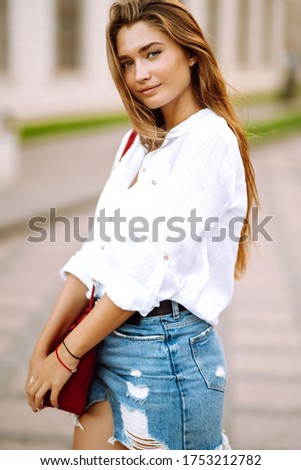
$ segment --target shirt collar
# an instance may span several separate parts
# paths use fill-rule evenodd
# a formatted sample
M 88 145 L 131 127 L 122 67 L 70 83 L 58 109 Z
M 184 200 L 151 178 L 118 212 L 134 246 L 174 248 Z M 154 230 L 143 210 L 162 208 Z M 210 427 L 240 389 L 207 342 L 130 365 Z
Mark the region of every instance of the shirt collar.
M 214 113 L 210 110 L 211 109 L 205 108 L 198 111 L 176 126 L 169 131 L 165 139 L 170 139 L 184 135 L 193 131 L 194 131 L 199 124 L 200 120 L 201 120 L 209 114 L 210 114 Z

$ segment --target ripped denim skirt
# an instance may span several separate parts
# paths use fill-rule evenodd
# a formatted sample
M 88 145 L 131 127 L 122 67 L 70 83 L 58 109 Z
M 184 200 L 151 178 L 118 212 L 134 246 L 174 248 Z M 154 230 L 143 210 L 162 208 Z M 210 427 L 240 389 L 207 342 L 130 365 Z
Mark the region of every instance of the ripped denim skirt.
M 144 450 L 158 449 L 181 450 L 209 450 L 230 448 L 222 431 L 222 424 L 226 371 L 223 349 L 219 338 L 213 327 L 187 310 L 179 311 L 178 304 L 172 301 L 172 312 L 163 316 L 141 318 L 139 325 L 125 323 L 104 339 L 99 345 L 97 363 L 86 408 L 97 402 L 109 400 L 112 408 L 114 423 L 114 434 L 109 440 L 112 444 L 117 440 L 129 449 Z

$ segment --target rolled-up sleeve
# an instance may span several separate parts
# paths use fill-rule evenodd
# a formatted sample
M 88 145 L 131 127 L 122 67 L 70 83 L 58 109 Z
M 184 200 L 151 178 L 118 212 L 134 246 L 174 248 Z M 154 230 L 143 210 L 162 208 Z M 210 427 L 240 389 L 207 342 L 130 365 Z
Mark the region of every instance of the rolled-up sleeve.
M 75 253 L 60 270 L 60 275 L 63 280 L 66 280 L 68 272 L 76 277 L 90 290 L 92 286 L 91 276 L 90 275 L 87 266 L 87 255 L 86 251 L 88 247 L 87 244 L 89 242 L 85 242 L 82 246 L 80 250 Z
M 197 258 L 204 266 L 204 276 L 199 279 L 200 287 L 206 282 L 206 228 L 206 221 L 211 217 L 220 219 L 230 208 L 233 195 L 238 161 L 240 156 L 236 139 L 229 128 L 225 136 L 213 130 L 204 137 L 198 132 L 192 133 L 189 137 L 185 136 L 182 147 L 178 141 L 178 154 L 169 175 L 153 185 L 155 175 L 145 176 L 137 188 L 136 196 L 145 202 L 143 215 L 151 224 L 158 216 L 165 221 L 157 225 L 157 240 L 150 233 L 146 241 L 138 242 L 131 246 L 123 262 L 110 278 L 106 286 L 106 293 L 116 305 L 127 310 L 139 311 L 143 317 L 159 304 L 160 298 L 159 294 L 163 284 L 168 283 L 164 290 L 170 292 L 170 299 L 182 283 L 177 274 L 180 265 L 182 272 L 188 271 Z M 196 235 L 199 239 L 193 239 L 191 231 L 191 217 L 193 212 L 202 219 L 197 225 Z M 170 231 L 171 223 L 180 224 L 183 231 L 176 234 Z M 163 152 L 155 158 L 164 158 Z M 167 142 L 165 146 L 172 145 L 172 142 Z

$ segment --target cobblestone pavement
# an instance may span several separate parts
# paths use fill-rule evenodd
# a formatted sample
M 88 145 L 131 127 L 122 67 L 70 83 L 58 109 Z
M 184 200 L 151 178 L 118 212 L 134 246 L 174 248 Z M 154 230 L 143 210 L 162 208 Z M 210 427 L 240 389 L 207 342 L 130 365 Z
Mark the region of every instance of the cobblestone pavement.
M 228 386 L 226 394 L 225 428 L 234 449 L 301 449 L 301 318 L 300 314 L 301 258 L 299 207 L 301 192 L 301 134 L 253 147 L 253 157 L 261 198 L 260 220 L 270 214 L 274 218 L 264 227 L 275 241 L 267 241 L 260 235 L 252 250 L 249 268 L 243 279 L 237 283 L 233 302 L 222 315 L 218 328 L 223 340 L 228 361 Z M 65 243 L 64 225 L 58 222 L 55 226 L 56 241 L 51 243 L 48 239 L 42 243 L 29 243 L 25 224 L 3 233 L 0 248 L 0 286 L 1 291 L 0 304 L 2 324 L 0 335 L 0 449 L 69 449 L 71 445 L 73 424 L 68 414 L 51 408 L 34 415 L 27 406 L 23 390 L 31 348 L 52 306 L 61 286 L 58 270 L 80 244 L 74 240 Z M 28 197 L 24 218 L 38 209 L 42 198 L 35 182 L 38 178 L 37 169 L 41 172 L 40 190 L 47 204 L 56 207 L 64 180 L 66 192 L 75 190 L 83 178 L 101 188 L 104 176 L 95 179 L 96 152 L 92 154 L 83 153 L 86 165 L 73 165 L 68 156 L 65 169 L 62 161 L 54 184 L 54 167 L 46 160 L 45 168 L 38 161 L 27 192 L 25 181 L 21 197 L 15 186 L 15 201 Z M 87 202 L 59 212 L 67 217 L 81 216 L 80 235 L 85 236 L 89 217 L 93 214 L 96 194 L 92 190 L 81 198 Z M 31 166 L 43 148 L 47 154 L 47 143 L 42 143 L 25 151 Z M 82 139 L 89 141 L 89 135 L 73 141 L 73 151 L 86 148 Z M 43 169 L 49 170 L 52 180 L 50 185 Z M 100 145 L 96 136 L 91 135 L 95 146 Z M 109 161 L 100 165 L 108 171 L 110 165 Z M 69 151 L 67 141 L 62 142 L 65 151 Z M 10 200 L 7 211 L 12 210 Z M 67 206 L 64 201 L 60 207 Z

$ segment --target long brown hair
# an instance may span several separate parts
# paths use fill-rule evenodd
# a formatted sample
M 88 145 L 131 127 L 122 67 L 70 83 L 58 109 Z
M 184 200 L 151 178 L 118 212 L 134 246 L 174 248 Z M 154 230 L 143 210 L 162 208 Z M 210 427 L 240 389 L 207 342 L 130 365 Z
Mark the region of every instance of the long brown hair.
M 161 110 L 151 110 L 136 99 L 130 92 L 125 83 L 123 72 L 117 57 L 117 35 L 122 27 L 132 25 L 139 21 L 143 21 L 162 31 L 181 46 L 186 51 L 197 60 L 191 71 L 194 94 L 200 106 L 209 108 L 224 119 L 235 134 L 237 138 L 244 167 L 247 191 L 248 205 L 245 222 L 242 228 L 235 270 L 235 277 L 239 278 L 245 270 L 247 261 L 248 243 L 251 239 L 250 215 L 253 203 L 258 206 L 258 198 L 253 167 L 250 160 L 249 147 L 245 133 L 229 99 L 225 83 L 215 57 L 198 24 L 187 8 L 175 1 L 146 1 L 140 0 L 134 1 L 122 0 L 113 4 L 110 9 L 110 18 L 106 33 L 107 43 L 107 53 L 110 70 L 134 129 L 138 132 L 145 147 L 151 150 L 159 147 L 167 134 L 163 128 L 164 122 Z

